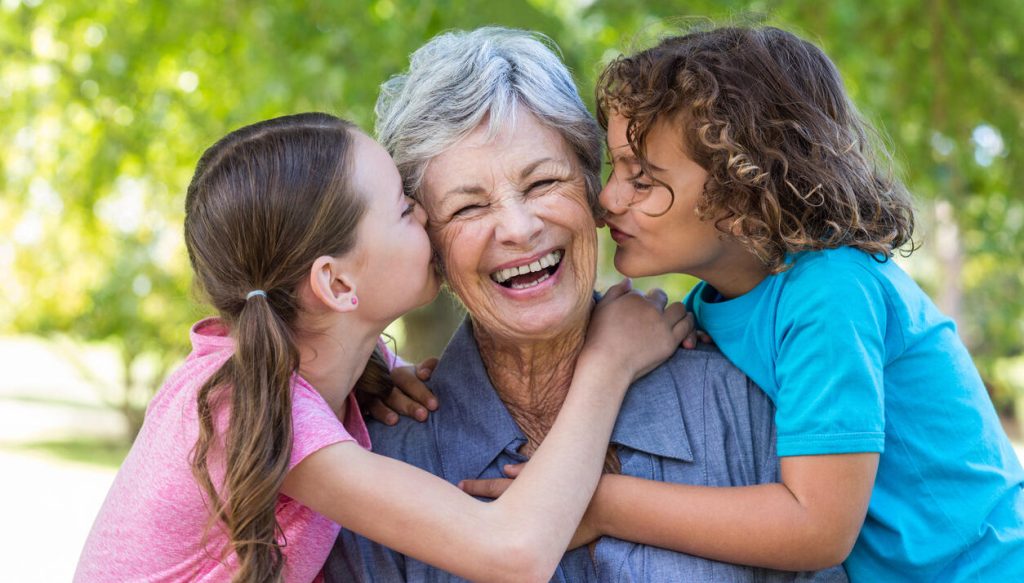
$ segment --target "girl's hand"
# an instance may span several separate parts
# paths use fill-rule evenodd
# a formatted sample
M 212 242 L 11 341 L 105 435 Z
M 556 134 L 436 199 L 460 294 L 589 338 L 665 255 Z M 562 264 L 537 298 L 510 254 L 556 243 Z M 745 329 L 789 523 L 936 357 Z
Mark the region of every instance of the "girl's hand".
M 428 418 L 428 411 L 435 411 L 438 406 L 437 398 L 424 383 L 431 375 L 438 362 L 438 358 L 429 358 L 416 365 L 410 365 L 395 368 L 390 372 L 395 385 L 386 399 L 375 398 L 364 404 L 363 409 L 374 418 L 388 425 L 397 424 L 400 414 L 423 422 Z
M 495 499 L 501 496 L 526 465 L 526 462 L 518 464 L 509 464 L 504 466 L 503 471 L 509 478 L 461 480 L 458 485 L 463 491 L 473 496 Z M 594 504 L 592 500 L 568 547 L 568 551 L 590 543 L 602 536 L 594 523 Z
M 612 286 L 597 305 L 592 316 L 583 353 L 579 360 L 592 359 L 596 365 L 629 372 L 632 381 L 642 376 L 670 357 L 673 353 L 694 330 L 694 318 L 679 301 L 668 304 L 666 293 L 656 288 L 643 295 L 633 290 L 629 278 L 620 283 Z

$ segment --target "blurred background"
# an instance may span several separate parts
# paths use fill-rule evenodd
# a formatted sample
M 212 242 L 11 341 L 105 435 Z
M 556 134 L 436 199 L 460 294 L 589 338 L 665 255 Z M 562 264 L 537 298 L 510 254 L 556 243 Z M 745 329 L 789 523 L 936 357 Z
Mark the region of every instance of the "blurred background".
M 1024 418 L 1024 210 L 1024 5 L 1020 0 L 677 1 L 595 0 L 420 0 L 246 2 L 241 0 L 107 1 L 0 0 L 0 394 L 0 490 L 12 516 L 0 532 L 1 578 L 16 581 L 69 580 L 92 520 L 141 422 L 144 407 L 167 373 L 186 354 L 188 325 L 210 312 L 193 295 L 181 231 L 185 187 L 201 151 L 228 131 L 263 118 L 317 109 L 349 118 L 371 132 L 378 84 L 406 67 L 408 54 L 440 31 L 492 24 L 540 30 L 558 42 L 588 104 L 593 105 L 593 83 L 602 65 L 621 52 L 644 47 L 658 36 L 698 22 L 764 22 L 784 27 L 817 42 L 837 62 L 855 104 L 891 140 L 897 167 L 917 199 L 920 251 L 900 262 L 957 323 L 1012 437 L 1020 441 L 1017 420 Z M 435 303 L 392 326 L 399 352 L 411 360 L 439 353 L 461 315 L 455 302 L 443 294 Z M 694 281 L 675 277 L 640 281 L 639 286 L 661 285 L 680 299 Z M 601 288 L 615 281 L 607 239 L 602 241 Z

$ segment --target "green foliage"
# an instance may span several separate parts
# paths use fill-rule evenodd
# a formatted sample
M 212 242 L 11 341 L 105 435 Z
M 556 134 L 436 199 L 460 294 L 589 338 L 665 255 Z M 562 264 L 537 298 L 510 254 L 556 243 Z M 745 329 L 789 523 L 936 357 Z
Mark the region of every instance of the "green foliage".
M 81 339 L 113 342 L 124 352 L 126 388 L 151 390 L 167 366 L 187 350 L 187 325 L 207 312 L 192 298 L 181 234 L 183 191 L 201 151 L 230 129 L 274 115 L 319 109 L 348 117 L 370 131 L 378 84 L 406 67 L 408 54 L 439 31 L 492 24 L 537 29 L 558 41 L 588 103 L 601 65 L 619 52 L 642 46 L 660 34 L 705 21 L 760 20 L 799 32 L 822 45 L 838 65 L 859 108 L 891 137 L 898 168 L 921 201 L 923 249 L 910 265 L 915 275 L 956 317 L 998 399 L 1009 400 L 1008 384 L 992 373 L 1000 360 L 1024 354 L 1024 201 L 1018 192 L 1024 184 L 1024 60 L 1019 31 L 1024 28 L 1024 4 L 989 1 L 983 9 L 953 0 L 871 2 L 687 1 L 649 3 L 636 0 L 559 1 L 555 0 L 430 0 L 214 2 L 208 0 L 96 2 L 1 0 L 0 5 L 0 228 L 7 235 L 0 242 L 0 328 L 29 332 L 69 331 Z M 156 360 L 154 378 L 132 379 L 133 362 L 142 357 Z M 679 277 L 657 280 L 679 296 L 692 284 L 692 279 Z M 612 282 L 609 246 L 603 246 L 602 283 Z M 408 332 L 412 337 L 431 326 L 422 313 Z

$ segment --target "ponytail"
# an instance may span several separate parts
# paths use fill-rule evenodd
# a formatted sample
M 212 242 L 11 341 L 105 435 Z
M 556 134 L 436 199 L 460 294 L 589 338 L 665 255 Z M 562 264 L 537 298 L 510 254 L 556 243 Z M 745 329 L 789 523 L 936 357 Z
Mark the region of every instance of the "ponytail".
M 197 396 L 199 434 L 191 458 L 192 473 L 209 501 L 211 526 L 223 526 L 231 544 L 220 554 L 223 561 L 233 549 L 239 566 L 233 581 L 281 581 L 284 567 L 283 536 L 274 511 L 288 469 L 293 443 L 291 384 L 300 362 L 294 334 L 298 311 L 297 291 L 317 256 L 342 256 L 354 247 L 356 228 L 365 211 L 364 197 L 355 194 L 347 178 L 354 125 L 329 115 L 313 113 L 276 118 L 234 131 L 206 151 L 200 160 L 186 196 L 185 239 L 197 283 L 231 331 L 236 346 L 233 356 L 202 386 Z M 381 354 L 377 354 L 359 382 L 365 390 L 391 386 Z M 224 484 L 215 484 L 209 470 L 213 454 L 224 457 Z M 227 427 L 216 427 L 215 419 L 228 406 Z

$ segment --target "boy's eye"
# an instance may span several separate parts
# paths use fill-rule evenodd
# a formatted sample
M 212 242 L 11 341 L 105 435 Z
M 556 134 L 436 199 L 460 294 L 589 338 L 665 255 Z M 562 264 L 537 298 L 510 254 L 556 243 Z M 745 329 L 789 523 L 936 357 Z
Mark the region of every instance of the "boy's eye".
M 655 186 L 653 184 L 645 183 L 634 179 L 631 182 L 632 187 L 636 190 L 640 192 L 647 192 Z
M 405 217 L 411 214 L 415 209 L 415 203 L 409 203 L 402 212 L 401 217 Z

